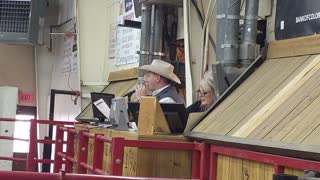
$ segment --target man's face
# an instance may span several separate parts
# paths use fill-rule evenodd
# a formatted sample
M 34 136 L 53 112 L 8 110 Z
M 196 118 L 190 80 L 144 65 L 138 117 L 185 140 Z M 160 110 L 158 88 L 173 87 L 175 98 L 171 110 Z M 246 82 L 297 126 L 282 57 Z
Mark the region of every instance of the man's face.
M 153 91 L 157 90 L 157 86 L 159 82 L 160 78 L 160 75 L 150 72 L 146 72 L 144 76 L 144 82 L 147 88 L 151 91 Z

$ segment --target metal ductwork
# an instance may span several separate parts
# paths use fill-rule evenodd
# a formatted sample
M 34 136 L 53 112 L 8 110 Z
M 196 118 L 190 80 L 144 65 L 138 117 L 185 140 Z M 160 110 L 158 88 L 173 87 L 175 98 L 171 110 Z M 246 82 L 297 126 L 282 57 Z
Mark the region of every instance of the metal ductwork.
M 246 67 L 250 65 L 254 60 L 256 55 L 256 46 L 257 26 L 257 21 L 259 4 L 259 0 L 247 0 L 246 3 L 245 19 L 242 37 L 242 42 L 240 46 L 239 57 L 241 61 L 241 64 Z
M 226 71 L 226 73 L 229 73 L 229 68 L 231 67 L 235 67 L 239 64 L 238 60 L 239 38 L 239 26 L 240 12 L 241 0 L 229 0 L 225 1 L 227 2 L 225 9 L 226 14 L 225 21 L 225 29 L 224 40 L 224 44 L 221 45 L 223 49 L 223 58 L 221 62 Z
M 152 5 L 152 12 L 151 31 L 151 35 L 150 44 L 151 44 L 150 48 L 151 52 L 150 57 L 151 62 L 154 59 L 164 59 L 162 58 L 166 55 L 165 54 L 163 51 L 163 45 L 162 41 L 163 37 L 164 14 L 163 7 L 160 5 Z
M 139 66 L 140 66 L 151 63 L 150 62 L 149 58 L 150 42 L 150 37 L 151 13 L 151 7 L 150 5 L 142 4 L 141 24 L 141 32 L 140 51 L 140 55 Z M 139 71 L 139 75 L 138 80 L 139 84 L 142 84 L 143 82 L 143 72 L 141 71 Z
M 224 44 L 225 30 L 225 20 L 226 14 L 225 10 L 226 8 L 226 4 L 224 0 L 217 0 L 216 3 L 216 58 L 217 62 L 218 62 L 222 63 L 223 59 L 224 51 L 224 49 L 222 48 Z
M 141 33 L 140 52 L 140 56 L 139 67 L 146 64 L 150 64 L 153 59 L 167 60 L 164 58 L 168 57 L 165 51 L 164 42 L 164 26 L 167 26 L 164 23 L 165 18 L 168 16 L 166 9 L 171 7 L 182 6 L 182 0 L 138 0 L 142 5 L 142 13 Z M 143 83 L 143 72 L 139 71 L 138 83 Z
M 241 0 L 217 0 L 216 5 L 217 5 L 216 18 L 217 37 L 216 38 L 216 59 L 218 64 L 213 65 L 213 71 L 215 75 L 214 79 L 217 81 L 215 87 L 216 91 L 222 94 L 226 89 L 229 86 L 240 76 L 245 69 L 255 58 L 256 41 L 257 29 L 257 20 L 259 0 L 246 0 L 246 12 L 245 16 L 244 29 L 242 37 L 242 42 L 239 46 L 239 24 L 241 5 Z M 241 58 L 241 64 L 239 63 Z

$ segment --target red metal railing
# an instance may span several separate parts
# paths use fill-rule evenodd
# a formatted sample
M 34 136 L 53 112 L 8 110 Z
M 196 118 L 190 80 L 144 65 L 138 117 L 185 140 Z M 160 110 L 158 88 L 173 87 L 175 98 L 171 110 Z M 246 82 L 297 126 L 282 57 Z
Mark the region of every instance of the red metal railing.
M 206 161 L 205 153 L 208 149 L 208 146 L 203 143 L 177 142 L 146 141 L 134 140 L 127 140 L 123 138 L 115 137 L 112 138 L 106 137 L 102 134 L 96 134 L 94 135 L 85 130 L 79 130 L 78 154 L 77 161 L 73 156 L 73 143 L 67 143 L 66 152 L 62 152 L 62 146 L 60 142 L 64 137 L 63 133 L 67 131 L 68 137 L 74 143 L 74 135 L 76 131 L 74 129 L 58 126 L 56 137 L 56 144 L 55 155 L 54 172 L 57 173 L 62 166 L 63 158 L 69 166 L 65 169 L 67 173 L 72 173 L 72 164 L 76 164 L 77 168 L 77 173 L 81 174 L 85 174 L 87 170 L 95 174 L 104 175 L 108 174 L 120 176 L 122 175 L 124 151 L 124 147 L 132 147 L 153 149 L 176 150 L 187 150 L 193 152 L 192 171 L 192 179 L 205 179 L 208 174 L 205 170 L 206 164 L 209 161 Z M 104 147 L 104 143 L 108 143 L 111 144 L 111 155 L 110 172 L 108 173 L 102 170 Z M 94 140 L 93 165 L 87 165 L 88 153 L 88 144 L 90 138 Z
M 216 180 L 217 170 L 217 160 L 219 154 L 264 163 L 273 164 L 275 168 L 274 174 L 278 174 L 283 173 L 285 167 L 304 170 L 313 170 L 320 171 L 320 162 L 280 156 L 233 148 L 213 145 L 209 145 L 204 143 L 174 142 L 152 141 L 131 140 L 115 137 L 113 138 L 105 137 L 101 134 L 91 134 L 86 131 L 79 131 L 78 161 L 74 159 L 71 154 L 67 155 L 69 151 L 68 150 L 73 147 L 73 145 L 67 146 L 67 154 L 62 153 L 62 146 L 56 146 L 60 148 L 56 150 L 56 158 L 60 158 L 55 165 L 55 172 L 58 172 L 62 164 L 62 158 L 66 159 L 66 164 L 69 160 L 70 168 L 66 168 L 66 172 L 72 172 L 71 163 L 77 163 L 77 173 L 85 174 L 88 169 L 91 173 L 103 175 L 107 174 L 106 172 L 102 171 L 104 143 L 108 143 L 111 144 L 111 154 L 110 175 L 115 175 L 120 176 L 122 175 L 124 148 L 127 147 L 131 147 L 155 149 L 178 150 L 186 150 L 193 151 L 192 162 L 192 178 L 204 180 L 205 179 Z M 93 166 L 87 164 L 89 138 L 94 139 Z M 57 139 L 62 138 L 63 131 L 67 131 L 69 135 L 76 131 L 73 129 L 59 127 L 60 131 L 59 130 L 60 136 L 57 132 Z M 74 137 L 70 140 L 74 141 Z
M 54 179 L 93 179 L 145 179 L 158 179 L 156 178 L 144 178 L 120 177 L 122 173 L 124 153 L 124 147 L 130 147 L 171 150 L 187 150 L 193 152 L 192 159 L 192 179 L 205 179 L 216 180 L 217 172 L 218 154 L 237 158 L 265 163 L 274 165 L 274 173 L 277 174 L 283 173 L 285 167 L 304 170 L 309 170 L 320 171 L 320 162 L 274 155 L 245 150 L 234 148 L 219 146 L 195 142 L 174 142 L 152 141 L 128 140 L 123 138 L 113 137 L 115 138 L 106 137 L 102 134 L 91 134 L 86 130 L 76 131 L 74 128 L 61 126 L 64 124 L 73 125 L 73 123 L 67 122 L 53 122 L 46 120 L 31 120 L 30 129 L 30 145 L 29 154 L 27 162 L 28 171 L 33 171 L 34 164 L 39 162 L 46 163 L 50 163 L 54 162 L 54 174 L 44 174 L 8 172 L 0 172 L 0 178 L 4 178 L 13 180 L 18 179 L 43 179 L 47 178 Z M 36 143 L 55 143 L 55 160 L 42 160 L 34 158 L 35 153 Z M 42 124 L 48 124 L 57 125 L 56 140 L 37 140 L 37 123 Z M 103 161 L 104 143 L 109 143 L 111 146 L 111 159 L 109 176 L 102 169 Z M 77 173 L 83 174 L 90 170 L 93 174 L 105 175 L 103 176 L 97 176 L 79 175 L 58 173 L 63 164 L 65 164 L 65 172 L 72 173 L 74 163 L 77 167 Z M 88 154 L 88 144 L 90 138 L 94 140 L 93 162 L 92 166 L 87 164 Z M 79 136 L 78 147 L 78 155 L 77 160 L 74 156 L 74 148 L 75 136 Z M 0 157 L 0 160 L 21 161 L 26 161 L 26 159 L 5 157 Z M 28 141 L 25 139 L 14 138 L 12 137 L 0 136 L 0 139 L 13 140 L 17 140 Z M 0 121 L 8 121 L 12 122 L 22 120 L 8 119 L 0 119 Z M 63 141 L 64 137 L 64 132 L 67 132 L 67 141 Z M 66 144 L 66 152 L 63 152 L 63 144 Z
M 153 178 L 147 177 L 149 178 L 141 177 L 135 177 L 115 176 L 110 176 L 106 175 L 102 176 L 92 175 L 74 174 L 60 173 L 43 173 L 23 172 L 18 172 L 0 171 L 0 179 L 21 180 L 41 180 L 45 179 L 56 180 L 175 180 L 177 179 L 163 178 Z
M 320 162 L 288 157 L 281 156 L 251 151 L 233 148 L 213 145 L 211 145 L 210 150 L 210 180 L 216 180 L 217 170 L 217 163 L 218 157 L 217 159 L 218 154 L 225 155 L 230 157 L 234 157 L 242 159 L 254 161 L 269 164 L 273 164 L 274 166 L 274 173 L 277 174 L 283 174 L 284 172 L 285 167 L 290 168 L 304 170 L 309 170 L 320 171 Z
M 75 122 L 58 121 L 40 120 L 36 120 L 32 119 L 30 125 L 30 137 L 29 150 L 27 166 L 27 171 L 33 172 L 34 170 L 34 165 L 37 163 L 54 163 L 54 160 L 40 159 L 35 159 L 36 145 L 36 144 L 40 143 L 51 144 L 55 144 L 56 142 L 55 140 L 39 139 L 37 139 L 37 125 L 40 124 L 52 125 L 56 126 L 61 125 L 69 125 L 73 126 Z M 63 144 L 67 143 L 63 141 L 62 141 Z
M 74 125 L 74 123 L 72 122 L 59 121 L 39 120 L 32 119 L 30 120 L 21 120 L 10 118 L 0 118 L 0 121 L 5 122 L 13 122 L 11 123 L 18 122 L 30 122 L 30 139 L 15 138 L 10 136 L 0 136 L 0 139 L 7 140 L 15 140 L 29 142 L 29 150 L 28 157 L 27 159 L 23 158 L 4 157 L 0 157 L 0 160 L 26 162 L 27 164 L 27 171 L 34 171 L 34 167 L 35 163 L 53 163 L 53 160 L 41 159 L 36 159 L 34 158 L 36 153 L 36 144 L 39 143 L 44 143 L 53 144 L 56 142 L 53 140 L 46 140 L 42 139 L 38 140 L 37 137 L 37 124 L 41 124 L 62 125 Z

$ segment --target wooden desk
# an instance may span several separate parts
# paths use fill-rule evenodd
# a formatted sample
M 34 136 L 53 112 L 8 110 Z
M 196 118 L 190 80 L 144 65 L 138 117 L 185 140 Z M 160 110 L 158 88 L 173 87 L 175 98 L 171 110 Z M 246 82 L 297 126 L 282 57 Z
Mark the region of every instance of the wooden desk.
M 157 177 L 178 178 L 191 178 L 191 166 L 192 152 L 190 151 L 157 150 L 146 149 L 140 148 L 135 148 L 129 147 L 125 149 L 124 155 L 123 172 L 122 170 L 123 176 Z M 122 137 L 126 139 L 139 140 L 169 141 L 178 142 L 184 142 L 189 141 L 181 135 L 140 135 L 136 132 L 117 131 L 115 130 L 91 126 L 85 125 L 77 125 L 76 128 L 78 130 L 89 130 L 90 133 L 95 134 L 103 134 L 108 137 Z M 109 144 L 105 143 L 103 163 L 103 170 L 109 172 L 110 168 L 111 154 L 111 148 Z M 89 140 L 89 145 L 88 164 L 92 165 L 93 159 L 93 140 Z

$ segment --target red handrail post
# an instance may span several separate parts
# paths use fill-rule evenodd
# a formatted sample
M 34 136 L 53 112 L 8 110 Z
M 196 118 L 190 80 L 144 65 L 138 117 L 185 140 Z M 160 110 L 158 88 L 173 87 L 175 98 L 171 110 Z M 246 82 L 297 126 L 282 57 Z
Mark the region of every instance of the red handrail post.
M 210 149 L 208 144 L 202 143 L 200 145 L 200 153 L 201 151 L 200 158 L 200 179 L 202 180 L 209 179 L 209 167 L 208 169 L 210 161 L 208 161 L 210 157 L 209 158 L 210 154 Z
M 56 134 L 55 147 L 55 151 L 54 158 L 55 156 L 54 163 L 54 173 L 58 173 L 62 166 L 62 157 L 57 154 L 60 153 L 58 152 L 63 153 L 63 145 L 64 135 L 64 131 L 59 128 L 63 126 L 57 125 L 56 128 Z
M 112 138 L 111 149 L 111 160 L 110 175 L 112 175 L 121 176 L 122 174 L 123 163 L 124 151 L 124 144 L 125 140 L 126 139 L 122 138 L 114 137 L 116 138 Z
M 218 159 L 218 155 L 217 153 L 213 151 L 213 146 L 215 145 L 211 145 L 210 152 L 210 164 L 209 168 L 210 166 L 209 175 L 209 180 L 216 180 L 217 176 L 217 169 Z
M 99 169 L 102 170 L 103 166 L 103 160 L 104 146 L 104 142 L 102 140 L 98 139 L 98 136 L 105 136 L 102 134 L 95 134 L 94 141 L 94 147 L 93 164 L 93 171 L 95 171 L 95 169 Z
M 37 136 L 37 120 L 33 119 L 31 120 L 30 121 L 30 133 L 29 148 L 29 152 L 27 160 L 27 171 L 32 172 L 34 171 L 34 164 L 35 166 L 34 160 L 36 148 Z
M 67 133 L 67 144 L 66 153 L 66 157 L 70 157 L 74 158 L 74 143 L 75 135 L 73 131 L 69 131 L 75 129 L 73 128 L 68 128 Z M 66 169 L 65 167 L 66 173 L 72 173 L 73 171 L 73 162 L 66 159 L 66 165 L 65 163 Z
M 195 149 L 193 150 L 192 161 L 192 179 L 199 179 L 200 177 L 200 150 L 199 152 L 198 148 L 200 144 L 199 144 L 195 142 Z
M 87 163 L 88 152 L 88 148 L 89 138 L 84 135 L 83 133 L 89 131 L 82 130 L 80 131 L 79 132 L 79 137 L 78 152 L 78 156 L 77 173 L 80 174 L 86 174 L 87 171 L 86 168 L 82 167 L 81 164 L 82 163 Z
M 274 170 L 275 174 L 283 174 L 284 172 L 284 168 L 285 170 L 284 166 L 282 166 L 275 164 L 274 166 Z

